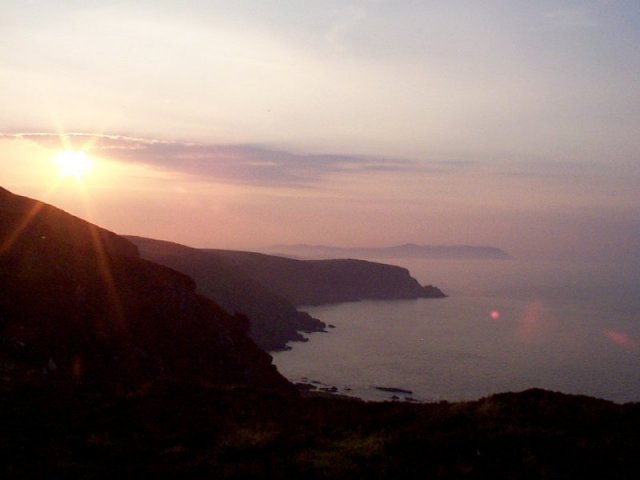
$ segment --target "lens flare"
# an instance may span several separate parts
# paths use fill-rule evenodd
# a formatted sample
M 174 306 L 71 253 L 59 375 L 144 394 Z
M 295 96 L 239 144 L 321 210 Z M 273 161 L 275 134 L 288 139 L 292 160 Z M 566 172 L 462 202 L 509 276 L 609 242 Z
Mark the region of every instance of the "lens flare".
M 616 331 L 608 331 L 604 333 L 608 339 L 613 343 L 621 347 L 629 348 L 634 347 L 634 343 L 632 339 L 627 335 L 623 333 Z
M 544 314 L 544 308 L 542 302 L 538 300 L 533 300 L 528 304 L 519 321 L 517 329 L 517 336 L 521 341 L 530 342 L 539 341 L 544 338 L 545 331 L 549 328 L 548 320 Z

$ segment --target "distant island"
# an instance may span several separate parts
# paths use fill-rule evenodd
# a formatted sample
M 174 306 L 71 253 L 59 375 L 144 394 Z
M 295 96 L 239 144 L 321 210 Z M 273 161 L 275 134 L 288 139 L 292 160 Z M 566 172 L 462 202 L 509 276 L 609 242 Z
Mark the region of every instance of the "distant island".
M 278 245 L 259 249 L 265 253 L 277 254 L 299 258 L 318 259 L 362 258 L 367 259 L 416 258 L 429 258 L 454 259 L 458 258 L 471 259 L 507 259 L 511 256 L 501 248 L 490 246 L 458 245 L 420 245 L 408 243 L 401 245 L 386 247 L 334 247 L 330 246 L 301 244 L 291 245 Z

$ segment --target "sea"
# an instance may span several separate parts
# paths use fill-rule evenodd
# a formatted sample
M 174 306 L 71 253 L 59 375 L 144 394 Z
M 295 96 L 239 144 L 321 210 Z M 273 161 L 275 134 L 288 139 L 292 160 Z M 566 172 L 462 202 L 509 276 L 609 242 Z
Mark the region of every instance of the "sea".
M 533 388 L 541 388 L 571 394 L 582 394 L 623 403 L 640 401 L 640 264 L 636 262 L 584 262 L 527 260 L 395 259 L 384 262 L 406 267 L 421 284 L 434 284 L 446 292 L 448 298 L 387 301 L 362 301 L 300 309 L 333 326 L 325 333 L 308 334 L 308 342 L 291 342 L 289 350 L 272 354 L 277 368 L 288 379 L 320 389 L 367 400 L 390 400 L 423 402 L 471 400 L 502 392 L 515 392 Z

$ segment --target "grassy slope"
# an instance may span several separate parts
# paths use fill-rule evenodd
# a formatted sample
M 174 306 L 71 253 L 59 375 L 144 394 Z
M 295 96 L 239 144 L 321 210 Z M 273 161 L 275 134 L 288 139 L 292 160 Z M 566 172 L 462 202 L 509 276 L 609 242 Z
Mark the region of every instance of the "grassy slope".
M 619 405 L 594 399 L 533 390 L 517 394 L 496 395 L 476 402 L 426 404 L 374 403 L 326 398 L 299 398 L 243 389 L 191 389 L 146 391 L 124 394 L 106 393 L 86 386 L 57 392 L 35 388 L 4 392 L 0 398 L 0 477 L 110 478 L 125 474 L 147 477 L 204 478 L 623 478 L 637 478 L 639 449 L 640 405 Z

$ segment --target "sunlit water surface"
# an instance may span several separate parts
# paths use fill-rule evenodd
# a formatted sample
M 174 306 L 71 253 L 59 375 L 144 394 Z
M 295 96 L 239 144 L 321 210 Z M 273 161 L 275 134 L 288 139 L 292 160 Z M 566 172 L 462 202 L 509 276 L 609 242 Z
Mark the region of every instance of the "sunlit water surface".
M 280 372 L 292 381 L 337 387 L 339 393 L 374 400 L 390 399 L 393 393 L 377 390 L 376 386 L 400 388 L 413 394 L 395 394 L 402 399 L 409 397 L 421 401 L 474 399 L 497 392 L 518 391 L 533 387 L 594 396 L 621 402 L 640 401 L 640 285 L 637 264 L 609 265 L 563 264 L 515 261 L 424 260 L 410 261 L 396 260 L 387 262 L 407 266 L 420 282 L 437 284 L 451 296 L 445 299 L 425 299 L 406 301 L 365 301 L 304 309 L 314 316 L 336 327 L 327 333 L 310 334 L 308 343 L 292 343 L 292 350 L 274 354 L 274 360 Z

